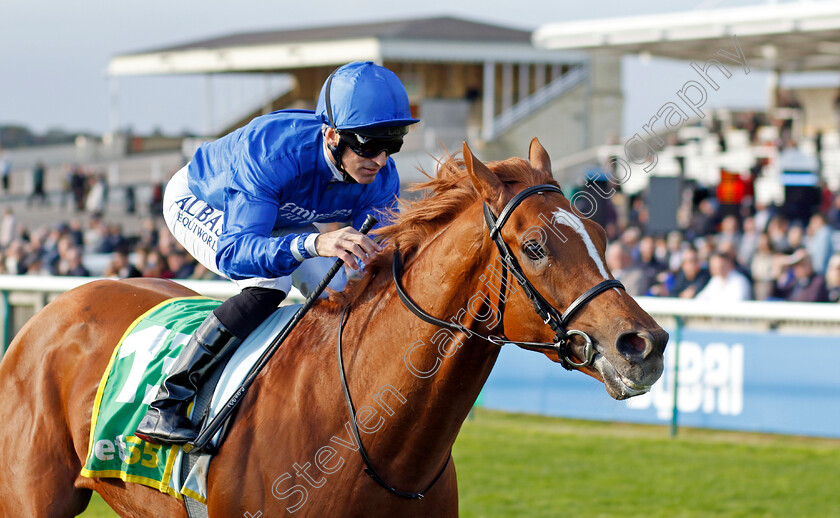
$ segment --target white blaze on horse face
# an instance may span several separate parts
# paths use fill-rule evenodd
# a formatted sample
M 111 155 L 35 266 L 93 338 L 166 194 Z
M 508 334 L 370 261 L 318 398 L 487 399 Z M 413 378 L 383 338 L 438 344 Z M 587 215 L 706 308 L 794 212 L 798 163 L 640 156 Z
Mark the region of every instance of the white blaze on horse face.
M 607 281 L 609 278 L 605 266 L 591 238 L 585 229 L 583 222 L 576 216 L 572 213 L 559 207 L 553 214 L 555 223 L 570 227 L 578 233 L 583 241 L 589 254 L 603 278 Z

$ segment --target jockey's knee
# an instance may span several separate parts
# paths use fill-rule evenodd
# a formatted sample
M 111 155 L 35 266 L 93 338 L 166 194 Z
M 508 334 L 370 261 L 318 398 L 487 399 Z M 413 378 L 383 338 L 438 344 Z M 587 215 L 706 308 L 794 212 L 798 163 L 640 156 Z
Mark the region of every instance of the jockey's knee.
M 305 260 L 301 264 L 292 274 L 292 283 L 301 293 L 304 297 L 308 297 L 310 293 L 314 290 L 323 279 L 336 261 L 335 257 L 316 257 Z M 347 278 L 343 267 L 328 284 L 328 288 L 334 291 L 342 291 L 347 283 Z M 329 294 L 325 292 L 320 296 L 325 298 Z
M 274 312 L 287 295 L 284 291 L 270 288 L 258 287 L 246 287 L 240 293 L 229 298 L 213 311 L 219 321 L 237 337 L 243 340 L 267 318 Z

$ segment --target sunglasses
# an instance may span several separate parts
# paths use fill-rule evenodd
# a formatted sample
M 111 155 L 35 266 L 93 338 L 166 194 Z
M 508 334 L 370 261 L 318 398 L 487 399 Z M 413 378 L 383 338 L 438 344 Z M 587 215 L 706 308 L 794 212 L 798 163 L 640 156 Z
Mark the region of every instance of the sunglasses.
M 387 138 L 375 137 L 367 137 L 346 131 L 338 131 L 339 139 L 344 142 L 354 153 L 364 158 L 370 159 L 378 156 L 384 151 L 389 156 L 399 152 L 403 144 L 403 137 L 391 137 Z

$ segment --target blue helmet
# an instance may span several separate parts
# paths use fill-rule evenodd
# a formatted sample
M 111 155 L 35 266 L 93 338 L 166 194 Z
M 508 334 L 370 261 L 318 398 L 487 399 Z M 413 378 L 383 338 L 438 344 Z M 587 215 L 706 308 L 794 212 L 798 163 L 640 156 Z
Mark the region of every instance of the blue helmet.
M 363 134 L 365 129 L 371 130 L 404 127 L 420 121 L 411 117 L 410 107 L 407 93 L 401 81 L 393 72 L 370 61 L 346 64 L 334 71 L 329 77 L 321 89 L 316 108 L 316 114 L 323 123 L 340 130 L 363 130 L 355 133 Z

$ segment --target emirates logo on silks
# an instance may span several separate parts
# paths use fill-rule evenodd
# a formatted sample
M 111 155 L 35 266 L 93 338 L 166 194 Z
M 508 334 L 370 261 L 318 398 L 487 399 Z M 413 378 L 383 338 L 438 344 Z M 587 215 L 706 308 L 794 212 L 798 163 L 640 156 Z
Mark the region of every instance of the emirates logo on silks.
M 278 208 L 278 216 L 291 222 L 300 223 L 308 223 L 318 221 L 349 219 L 352 215 L 352 209 L 339 209 L 326 213 L 320 213 L 313 209 L 308 209 L 299 206 L 292 202 L 287 202 Z

